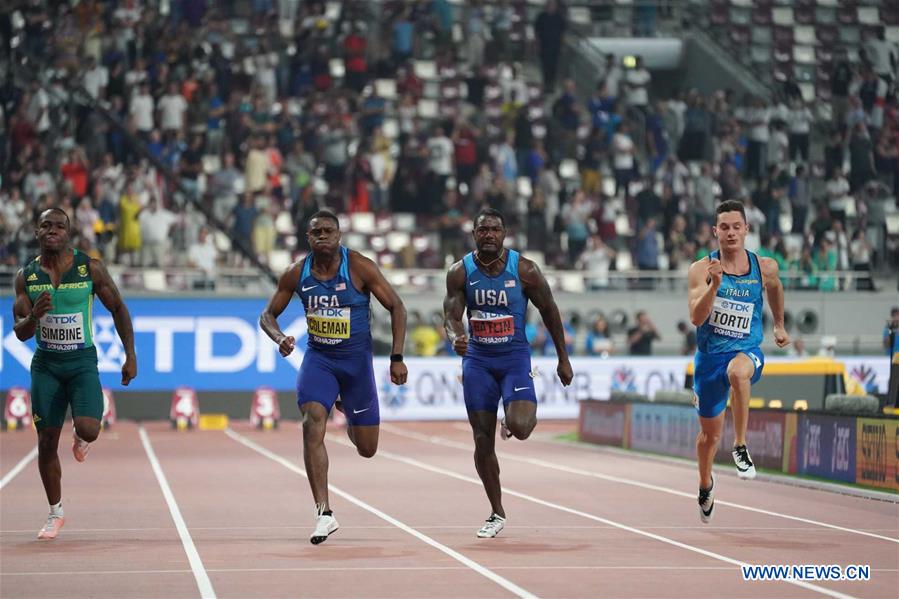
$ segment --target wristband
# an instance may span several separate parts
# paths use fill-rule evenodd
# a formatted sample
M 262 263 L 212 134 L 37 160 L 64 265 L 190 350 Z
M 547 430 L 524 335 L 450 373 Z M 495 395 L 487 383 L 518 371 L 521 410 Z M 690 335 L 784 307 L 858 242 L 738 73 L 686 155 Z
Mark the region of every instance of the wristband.
M 403 362 L 403 354 L 396 353 L 390 355 L 390 362 Z

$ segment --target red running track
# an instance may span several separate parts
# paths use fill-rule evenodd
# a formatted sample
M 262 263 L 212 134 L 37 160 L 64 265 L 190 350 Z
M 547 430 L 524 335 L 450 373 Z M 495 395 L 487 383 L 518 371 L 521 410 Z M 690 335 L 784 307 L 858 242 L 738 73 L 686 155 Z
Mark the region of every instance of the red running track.
M 35 441 L 31 431 L 0 434 L 0 597 L 534 597 L 663 597 L 701 595 L 737 597 L 895 597 L 899 582 L 899 504 L 761 481 L 743 482 L 721 469 L 715 518 L 711 525 L 699 524 L 695 498 L 695 472 L 690 465 L 551 441 L 554 435 L 573 429 L 573 423 L 542 423 L 532 440 L 498 442 L 508 524 L 497 539 L 476 539 L 474 533 L 490 511 L 473 468 L 471 438 L 465 423 L 396 423 L 383 425 L 379 455 L 368 461 L 356 455 L 340 430 L 329 431 L 331 503 L 342 528 L 321 546 L 308 544 L 313 521 L 311 494 L 302 473 L 299 429 L 290 422 L 277 431 L 259 432 L 240 422 L 230 432 L 174 432 L 164 423 L 147 424 L 144 441 L 137 425 L 125 422 L 104 433 L 85 463 L 77 464 L 68 451 L 62 451 L 66 525 L 57 541 L 39 542 L 34 538 L 47 513 L 35 461 L 27 461 Z M 871 580 L 863 582 L 745 582 L 738 564 L 870 564 Z M 27 463 L 17 475 L 12 471 L 24 458 Z

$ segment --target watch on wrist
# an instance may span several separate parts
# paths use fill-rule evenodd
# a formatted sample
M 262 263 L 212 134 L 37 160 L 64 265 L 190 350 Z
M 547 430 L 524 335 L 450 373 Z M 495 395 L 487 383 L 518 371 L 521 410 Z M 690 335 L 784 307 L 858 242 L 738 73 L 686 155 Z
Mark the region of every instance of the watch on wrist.
M 390 362 L 403 362 L 403 354 L 397 353 L 390 355 Z

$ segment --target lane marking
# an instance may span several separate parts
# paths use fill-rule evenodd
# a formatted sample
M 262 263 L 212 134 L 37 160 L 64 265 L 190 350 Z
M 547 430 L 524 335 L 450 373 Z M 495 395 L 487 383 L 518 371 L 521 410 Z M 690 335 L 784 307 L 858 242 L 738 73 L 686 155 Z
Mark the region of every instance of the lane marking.
M 546 507 L 606 524 L 613 527 L 658 541 L 720 561 L 738 566 L 751 566 L 748 563 L 663 536 L 572 508 L 540 499 L 534 496 L 519 492 L 503 486 L 503 493 Z M 482 487 L 481 481 L 472 477 L 387 451 L 379 450 L 378 455 L 428 471 L 467 482 Z M 851 599 L 853 596 L 802 581 L 792 580 L 781 581 L 839 599 Z M 342 439 L 331 439 L 341 444 L 352 446 L 349 442 Z
M 8 484 L 33 460 L 37 457 L 38 451 L 37 445 L 28 453 L 6 474 L 0 480 L 0 491 Z
M 466 566 L 409 566 L 357 567 L 337 566 L 323 567 L 269 568 L 211 568 L 207 572 L 218 573 L 320 572 L 413 571 L 468 571 Z M 638 571 L 642 570 L 655 571 L 720 571 L 733 572 L 733 568 L 729 566 L 644 565 L 630 566 L 589 565 L 583 566 L 560 565 L 556 566 L 510 566 L 496 565 L 489 568 L 500 570 L 532 570 L 551 571 L 556 570 L 595 571 L 613 570 Z M 53 572 L 42 571 L 24 572 L 1 572 L 0 577 L 55 576 L 87 575 L 91 576 L 104 575 L 189 574 L 190 569 L 154 570 L 147 570 L 63 571 Z M 899 569 L 871 568 L 871 572 L 899 572 Z
M 497 451 L 497 456 L 505 460 L 516 461 L 569 473 L 642 488 L 696 500 L 693 494 L 666 487 L 622 477 L 567 466 L 535 458 L 528 458 Z M 899 544 L 899 538 L 889 537 L 864 530 L 840 526 L 821 521 L 768 510 L 736 503 L 716 498 L 715 504 L 817 526 L 870 537 Z M 381 430 L 412 439 L 471 452 L 471 448 L 467 445 L 437 436 L 423 434 L 403 429 L 392 425 L 381 423 Z
M 144 427 L 140 425 L 138 430 L 141 441 L 168 507 L 179 536 L 187 556 L 202 599 L 216 599 L 216 594 L 194 543 L 160 464 Z
M 714 530 L 723 532 L 732 531 L 767 531 L 810 532 L 828 533 L 828 530 L 823 530 L 819 527 L 787 527 L 721 526 L 715 526 Z M 307 530 L 308 526 L 273 525 L 258 526 L 191 527 L 191 531 L 215 531 L 292 530 Z M 171 527 L 154 527 L 150 528 L 108 528 L 66 529 L 68 535 L 72 533 L 138 532 L 171 531 Z M 611 526 L 597 525 L 578 525 L 556 524 L 550 524 L 539 525 L 539 529 L 601 530 L 610 530 L 616 528 Z M 636 524 L 639 528 L 647 530 L 708 530 L 709 526 L 703 525 L 667 526 Z M 472 525 L 451 525 L 427 524 L 412 526 L 420 530 L 437 530 L 470 529 Z M 353 525 L 353 530 L 396 530 L 394 526 Z M 0 530 L 0 537 L 5 535 L 34 534 L 32 529 L 12 529 L 10 530 Z M 538 527 L 512 524 L 507 524 L 504 529 L 532 530 Z M 864 529 L 868 530 L 889 530 L 887 529 Z
M 398 520 L 345 491 L 329 483 L 328 487 L 330 491 L 363 509 L 386 521 L 449 556 L 519 597 L 531 599 L 536 599 L 535 595 L 522 588 L 471 559 Z M 256 443 L 248 438 L 230 429 L 225 429 L 225 434 L 233 440 L 280 464 L 286 468 L 304 477 L 309 478 L 304 470 L 285 458 Z

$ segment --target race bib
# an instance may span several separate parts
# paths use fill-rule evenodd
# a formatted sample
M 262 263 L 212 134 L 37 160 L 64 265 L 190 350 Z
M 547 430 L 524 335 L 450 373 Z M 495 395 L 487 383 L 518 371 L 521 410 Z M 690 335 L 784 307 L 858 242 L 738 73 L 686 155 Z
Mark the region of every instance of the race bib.
M 39 347 L 57 351 L 70 351 L 85 348 L 84 324 L 82 313 L 72 313 L 70 314 L 48 314 L 40 319 L 39 329 L 40 333 Z
M 322 307 L 307 312 L 306 316 L 308 333 L 320 340 L 336 340 L 349 339 L 351 331 L 351 309 L 347 307 L 326 308 Z
M 477 310 L 474 310 L 470 313 L 469 320 L 471 328 L 472 337 L 478 341 L 486 343 L 502 343 L 507 341 L 513 337 L 515 333 L 514 322 L 513 316 L 509 315 L 494 314 Z
M 709 323 L 718 333 L 730 336 L 737 336 L 742 337 L 750 333 L 752 318 L 755 307 L 753 303 L 737 301 L 720 297 L 715 297 Z

